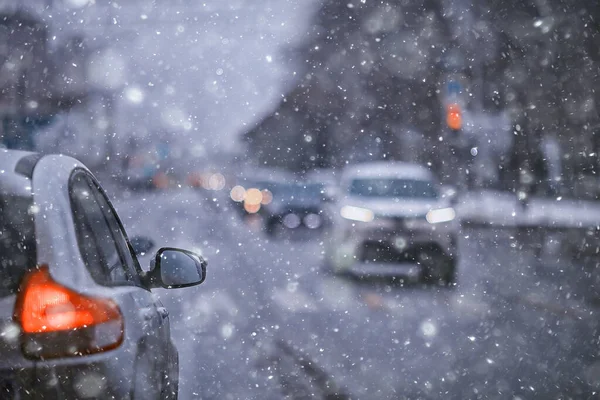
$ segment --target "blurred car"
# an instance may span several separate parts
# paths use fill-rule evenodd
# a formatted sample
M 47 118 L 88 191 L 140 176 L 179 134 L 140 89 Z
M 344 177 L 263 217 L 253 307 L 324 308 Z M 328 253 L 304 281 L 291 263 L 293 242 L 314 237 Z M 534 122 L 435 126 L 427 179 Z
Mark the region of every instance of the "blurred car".
M 134 189 L 150 189 L 167 187 L 169 183 L 167 176 L 169 165 L 168 161 L 170 149 L 167 143 L 162 143 L 159 142 L 142 145 L 135 149 L 127 158 L 125 172 L 125 180 L 128 186 Z
M 327 221 L 323 206 L 325 201 L 324 192 L 324 185 L 316 183 L 273 183 L 267 189 L 270 194 L 265 194 L 271 197 L 270 201 L 266 202 L 261 209 L 264 220 L 265 232 L 269 235 L 273 236 L 277 234 L 280 229 L 294 229 L 302 227 L 315 230 L 324 228 Z
M 243 215 L 257 215 L 262 217 L 266 234 L 273 236 L 282 229 L 296 229 L 302 227 L 315 230 L 324 228 L 327 222 L 326 214 L 324 205 L 327 200 L 325 192 L 325 185 L 320 183 L 304 182 L 297 182 L 289 183 L 284 181 L 270 180 L 243 180 L 231 190 L 230 196 L 233 202 L 238 204 L 236 208 Z
M 0 150 L 0 253 L 0 321 L 2 336 L 0 351 L 0 387 L 3 398 L 27 399 L 96 398 L 177 399 L 179 372 L 178 353 L 171 339 L 168 312 L 150 290 L 156 288 L 177 288 L 201 284 L 206 275 L 206 262 L 199 256 L 184 250 L 169 248 L 159 249 L 149 272 L 143 273 L 136 256 L 149 251 L 153 245 L 152 240 L 140 238 L 129 240 L 118 217 L 106 195 L 92 174 L 79 161 L 63 156 L 45 156 L 27 152 Z
M 415 164 L 383 162 L 373 162 L 349 167 L 343 172 L 332 224 L 326 235 L 326 264 L 334 273 L 349 272 L 376 274 L 400 274 L 403 270 L 394 265 L 403 261 L 416 262 L 420 265 L 421 276 L 427 281 L 441 281 L 448 284 L 454 282 L 457 257 L 457 240 L 459 225 L 449 197 L 442 195 L 432 174 L 425 168 Z
M 235 185 L 230 188 L 230 193 L 229 197 L 235 210 L 243 217 L 247 216 L 260 214 L 263 205 L 271 201 L 272 197 L 269 188 L 278 183 L 295 181 L 295 177 L 293 174 L 283 171 L 245 166 L 240 168 L 240 172 L 235 180 Z
M 204 164 L 205 159 L 200 156 L 201 152 L 193 147 L 189 148 L 183 147 L 177 143 L 170 143 L 164 140 L 153 140 L 142 145 L 138 144 L 128 157 L 125 169 L 125 180 L 127 185 L 134 189 L 166 189 L 174 187 L 187 187 L 204 188 L 214 190 L 214 186 L 222 189 L 224 177 L 219 172 L 207 172 Z
M 305 176 L 306 180 L 317 183 L 317 182 L 322 183 L 325 187 L 336 186 L 339 182 L 338 176 L 340 171 L 333 169 L 318 168 L 308 171 Z

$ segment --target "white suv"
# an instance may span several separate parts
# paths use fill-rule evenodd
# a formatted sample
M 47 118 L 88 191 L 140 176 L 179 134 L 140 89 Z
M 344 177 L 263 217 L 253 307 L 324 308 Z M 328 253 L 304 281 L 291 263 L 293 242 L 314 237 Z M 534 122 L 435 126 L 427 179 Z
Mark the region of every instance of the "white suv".
M 339 191 L 333 204 L 334 210 L 333 221 L 326 235 L 326 266 L 335 273 L 350 272 L 360 274 L 400 274 L 407 273 L 402 267 L 407 262 L 414 268 L 416 262 L 418 272 L 424 280 L 453 284 L 457 257 L 457 239 L 460 225 L 457 220 L 450 195 L 440 193 L 440 187 L 429 170 L 419 165 L 395 162 L 375 162 L 355 165 L 347 168 L 342 174 Z

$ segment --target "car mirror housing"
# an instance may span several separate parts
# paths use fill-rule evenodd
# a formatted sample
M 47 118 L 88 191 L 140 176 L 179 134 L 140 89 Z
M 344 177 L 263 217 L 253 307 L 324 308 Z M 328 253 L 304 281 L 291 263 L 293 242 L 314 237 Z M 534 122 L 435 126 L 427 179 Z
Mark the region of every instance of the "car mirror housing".
M 153 261 L 153 265 L 147 275 L 148 285 L 152 288 L 158 287 L 168 289 L 183 288 L 201 284 L 206 278 L 206 270 L 207 262 L 199 255 L 187 250 L 166 247 L 159 249 Z

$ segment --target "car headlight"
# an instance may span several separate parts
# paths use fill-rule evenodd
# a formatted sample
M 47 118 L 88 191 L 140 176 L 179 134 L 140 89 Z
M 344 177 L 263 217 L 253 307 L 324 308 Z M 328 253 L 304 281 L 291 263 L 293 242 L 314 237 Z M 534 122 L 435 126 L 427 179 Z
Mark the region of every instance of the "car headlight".
M 427 213 L 426 218 L 427 222 L 431 224 L 435 224 L 445 222 L 449 222 L 455 219 L 456 215 L 454 208 L 448 207 L 450 208 L 445 208 L 432 210 Z
M 320 227 L 322 223 L 322 219 L 321 218 L 318 214 L 310 213 L 303 218 L 304 225 L 310 229 L 316 229 Z
M 365 208 L 350 206 L 344 206 L 340 211 L 340 215 L 344 218 L 350 220 L 364 222 L 369 222 L 373 221 L 375 216 L 373 211 Z

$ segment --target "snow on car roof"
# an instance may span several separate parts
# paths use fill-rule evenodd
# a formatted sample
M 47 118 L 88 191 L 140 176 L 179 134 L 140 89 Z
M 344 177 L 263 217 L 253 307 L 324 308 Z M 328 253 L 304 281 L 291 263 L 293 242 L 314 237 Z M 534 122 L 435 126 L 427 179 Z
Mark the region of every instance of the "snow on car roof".
M 429 170 L 423 166 L 418 164 L 401 162 L 369 162 L 350 166 L 345 169 L 343 176 L 345 180 L 352 178 L 386 178 L 390 177 L 401 178 L 409 178 L 430 180 L 434 177 Z

